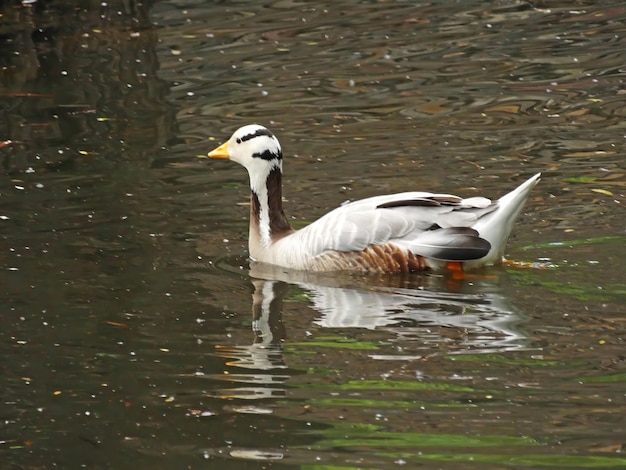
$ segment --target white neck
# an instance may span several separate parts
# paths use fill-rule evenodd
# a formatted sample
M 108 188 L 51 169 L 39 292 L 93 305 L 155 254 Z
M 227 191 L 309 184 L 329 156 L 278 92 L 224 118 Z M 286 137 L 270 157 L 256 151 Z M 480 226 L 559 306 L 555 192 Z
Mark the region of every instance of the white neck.
M 266 248 L 272 244 L 273 238 L 291 232 L 291 229 L 285 216 L 282 207 L 282 165 L 280 161 L 270 164 L 265 161 L 260 161 L 254 171 L 249 170 L 251 191 L 250 252 L 256 251 L 252 245 L 257 242 L 261 248 Z
M 264 248 L 271 244 L 270 214 L 269 197 L 267 184 L 268 182 L 268 178 L 271 168 L 267 166 L 268 171 L 260 173 L 260 172 L 250 176 L 250 186 L 253 194 L 252 197 L 256 196 L 259 205 L 258 210 L 258 216 L 256 214 L 252 215 L 258 217 L 258 234 L 260 243 Z

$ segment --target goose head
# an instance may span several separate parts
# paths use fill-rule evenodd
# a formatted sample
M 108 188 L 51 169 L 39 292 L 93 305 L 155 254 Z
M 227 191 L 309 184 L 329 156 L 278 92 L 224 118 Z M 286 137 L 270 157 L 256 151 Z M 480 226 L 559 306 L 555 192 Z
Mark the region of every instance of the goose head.
M 253 124 L 244 126 L 235 131 L 227 142 L 208 153 L 209 158 L 228 159 L 237 162 L 246 168 L 250 176 L 251 186 L 255 187 L 257 182 L 264 184 L 269 173 L 276 168 L 282 172 L 282 151 L 278 139 L 266 128 L 261 125 Z
M 249 243 L 251 256 L 257 259 L 262 255 L 264 248 L 270 245 L 272 241 L 293 232 L 282 210 L 282 150 L 277 138 L 265 127 L 254 124 L 242 127 L 235 131 L 229 140 L 207 154 L 210 158 L 226 159 L 234 161 L 245 167 L 249 176 L 251 192 L 251 218 Z

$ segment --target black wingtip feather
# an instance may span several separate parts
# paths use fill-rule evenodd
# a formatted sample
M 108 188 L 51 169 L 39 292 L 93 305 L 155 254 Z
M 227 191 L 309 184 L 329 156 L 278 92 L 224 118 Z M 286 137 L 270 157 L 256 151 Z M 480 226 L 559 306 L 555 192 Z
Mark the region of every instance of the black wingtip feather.
M 480 237 L 478 233 L 474 229 L 463 227 L 454 227 L 450 228 L 428 231 L 418 238 L 410 249 L 416 254 L 430 258 L 448 261 L 466 261 L 478 259 L 487 255 L 491 248 L 490 242 Z

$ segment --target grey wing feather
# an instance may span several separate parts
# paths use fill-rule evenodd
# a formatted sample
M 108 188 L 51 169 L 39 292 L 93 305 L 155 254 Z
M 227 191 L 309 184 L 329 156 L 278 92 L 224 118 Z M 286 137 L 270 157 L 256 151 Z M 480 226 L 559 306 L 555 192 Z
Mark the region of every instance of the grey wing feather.
M 360 251 L 373 244 L 396 243 L 407 247 L 416 254 L 441 259 L 461 260 L 479 258 L 478 254 L 489 250 L 487 242 L 463 229 L 472 225 L 483 215 L 496 208 L 487 198 L 473 198 L 464 200 L 453 195 L 435 195 L 428 193 L 403 193 L 394 195 L 380 196 L 358 201 L 341 206 L 296 233 L 314 256 L 330 250 L 343 251 Z M 454 257 L 445 257 L 453 253 Z
M 470 228 L 452 227 L 454 228 L 443 228 L 425 232 L 416 239 L 407 243 L 407 247 L 413 252 L 431 258 L 443 260 L 458 261 L 463 261 L 477 259 L 481 258 L 488 254 L 491 244 L 486 240 L 480 237 L 477 231 Z

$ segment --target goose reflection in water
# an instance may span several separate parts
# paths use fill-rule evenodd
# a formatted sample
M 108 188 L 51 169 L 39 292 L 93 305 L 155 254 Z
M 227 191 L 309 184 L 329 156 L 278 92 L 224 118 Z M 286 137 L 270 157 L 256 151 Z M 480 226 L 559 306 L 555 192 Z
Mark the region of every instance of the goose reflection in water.
M 376 278 L 343 277 L 316 273 L 296 272 L 268 265 L 252 263 L 250 272 L 254 289 L 252 297 L 252 327 L 254 339 L 251 345 L 222 346 L 219 353 L 232 368 L 251 370 L 244 374 L 231 373 L 222 380 L 248 383 L 247 387 L 228 390 L 228 397 L 255 399 L 284 395 L 285 391 L 279 386 L 290 378 L 282 347 L 288 343 L 289 319 L 283 319 L 283 301 L 294 287 L 304 290 L 309 298 L 309 305 L 319 316 L 312 322 L 322 328 L 384 330 L 400 344 L 419 342 L 427 355 L 444 347 L 444 354 L 459 352 L 483 353 L 528 348 L 527 338 L 520 326 L 526 317 L 516 308 L 496 281 L 480 275 L 470 283 L 450 285 L 443 276 L 421 275 L 407 279 L 397 279 L 397 286 L 390 285 L 394 278 L 381 278 L 378 286 L 375 282 Z M 369 354 L 368 359 L 391 360 L 410 360 L 420 357 L 389 354 Z M 496 275 L 504 272 L 492 271 Z
M 250 273 L 255 290 L 253 296 L 253 329 L 255 333 L 255 343 L 274 344 L 285 339 L 286 331 L 282 317 L 282 301 L 289 290 L 289 285 L 296 285 L 308 293 L 312 309 L 319 313 L 319 317 L 313 322 L 324 328 L 355 328 L 372 329 L 383 328 L 399 337 L 411 336 L 415 340 L 429 342 L 442 340 L 434 329 L 458 329 L 464 332 L 457 347 L 464 352 L 490 352 L 524 348 L 526 344 L 526 336 L 519 327 L 525 317 L 501 291 L 497 284 L 477 275 L 475 284 L 481 283 L 472 292 L 450 291 L 450 284 L 437 290 L 437 283 L 444 280 L 441 276 L 425 275 L 415 275 L 409 283 L 402 282 L 403 286 L 391 287 L 388 278 L 382 278 L 382 285 L 359 283 L 360 278 L 352 276 L 343 278 L 326 274 L 291 271 L 269 265 L 252 263 Z

